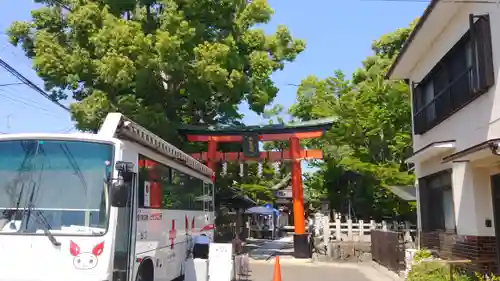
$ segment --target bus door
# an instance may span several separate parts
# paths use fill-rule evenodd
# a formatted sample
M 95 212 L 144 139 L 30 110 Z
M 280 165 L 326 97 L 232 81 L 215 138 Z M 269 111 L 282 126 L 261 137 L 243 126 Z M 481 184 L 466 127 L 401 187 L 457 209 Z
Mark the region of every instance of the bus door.
M 113 281 L 130 281 L 135 280 L 136 276 L 133 276 L 134 267 L 136 262 L 135 256 L 136 232 L 136 214 L 135 210 L 137 209 L 137 188 L 138 178 L 136 173 L 133 178 L 126 206 L 122 207 L 117 207 L 117 223 L 115 235 L 115 249 L 113 267 Z
M 203 210 L 205 218 L 205 225 L 211 224 L 210 223 L 211 217 L 210 210 L 211 212 L 212 197 L 211 184 L 209 183 L 204 182 L 203 187 Z

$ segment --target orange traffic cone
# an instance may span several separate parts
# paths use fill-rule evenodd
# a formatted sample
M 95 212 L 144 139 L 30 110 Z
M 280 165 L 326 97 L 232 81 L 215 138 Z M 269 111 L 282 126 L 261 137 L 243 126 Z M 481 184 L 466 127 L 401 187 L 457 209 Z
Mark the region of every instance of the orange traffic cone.
M 280 265 L 279 256 L 276 256 L 274 270 L 273 277 L 273 281 L 281 281 L 281 274 Z

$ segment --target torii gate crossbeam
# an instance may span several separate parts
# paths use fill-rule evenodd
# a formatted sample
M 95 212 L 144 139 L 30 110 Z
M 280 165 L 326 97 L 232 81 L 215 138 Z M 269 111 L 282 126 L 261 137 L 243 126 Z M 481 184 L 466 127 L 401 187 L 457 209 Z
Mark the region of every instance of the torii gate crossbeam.
M 324 134 L 325 130 L 329 129 L 333 123 L 332 119 L 305 122 L 291 125 L 276 125 L 241 127 L 237 128 L 233 127 L 218 128 L 195 126 L 182 126 L 179 131 L 186 136 L 187 140 L 191 142 L 207 142 L 208 146 L 207 152 L 197 153 L 192 154 L 193 157 L 205 162 L 209 168 L 215 171 L 217 163 L 221 161 L 260 161 L 264 160 L 275 161 L 287 161 L 291 162 L 292 186 L 292 195 L 294 219 L 294 256 L 297 258 L 311 258 L 311 250 L 309 244 L 309 235 L 305 230 L 305 220 L 302 181 L 301 160 L 308 159 L 322 159 L 322 150 L 303 150 L 300 145 L 300 140 L 320 137 Z M 259 152 L 258 146 L 258 142 L 263 141 L 283 141 L 285 140 L 289 142 L 289 150 L 281 152 Z M 242 142 L 243 146 L 248 148 L 245 152 L 217 152 L 217 144 L 225 142 Z

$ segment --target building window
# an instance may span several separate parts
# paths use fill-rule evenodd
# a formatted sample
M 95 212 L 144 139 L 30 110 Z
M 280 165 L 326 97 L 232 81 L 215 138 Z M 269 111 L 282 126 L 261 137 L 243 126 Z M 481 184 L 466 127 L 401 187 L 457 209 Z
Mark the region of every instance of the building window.
M 203 180 L 190 176 L 175 169 L 148 158 L 139 154 L 139 187 L 138 192 L 140 208 L 162 209 L 185 210 L 196 210 L 200 211 L 204 210 L 203 200 L 204 190 L 204 184 Z
M 423 134 L 484 93 L 494 84 L 494 77 L 490 23 L 488 15 L 475 16 L 470 15 L 470 28 L 451 50 L 443 57 L 422 81 L 413 85 L 413 110 L 414 130 L 415 134 Z
M 419 179 L 419 196 L 422 227 L 422 231 L 434 231 L 438 230 L 449 231 L 455 231 L 456 226 L 455 219 L 453 197 L 451 178 L 451 170 L 447 170 L 424 177 Z

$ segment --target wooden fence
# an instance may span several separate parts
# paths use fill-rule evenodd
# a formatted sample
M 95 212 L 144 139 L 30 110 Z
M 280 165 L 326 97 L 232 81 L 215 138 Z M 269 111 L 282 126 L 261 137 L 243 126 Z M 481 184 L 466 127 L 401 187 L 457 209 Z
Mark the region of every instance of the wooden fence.
M 411 224 L 408 222 L 398 222 L 394 221 L 390 222 L 386 221 L 376 222 L 373 220 L 366 222 L 362 220 L 355 222 L 351 220 L 347 220 L 345 223 L 338 219 L 333 222 L 330 222 L 328 216 L 315 216 L 315 228 L 314 226 L 315 236 L 321 236 L 326 241 L 363 241 L 367 242 L 371 241 L 371 234 L 372 230 L 378 230 L 403 232 L 405 241 L 413 240 L 416 233 L 416 226 Z
M 372 259 L 376 262 L 389 269 L 395 272 L 399 272 L 405 270 L 405 245 L 403 235 L 403 233 L 394 231 L 380 230 L 371 230 L 371 249 Z

